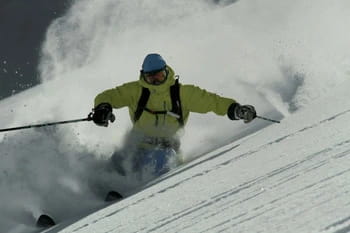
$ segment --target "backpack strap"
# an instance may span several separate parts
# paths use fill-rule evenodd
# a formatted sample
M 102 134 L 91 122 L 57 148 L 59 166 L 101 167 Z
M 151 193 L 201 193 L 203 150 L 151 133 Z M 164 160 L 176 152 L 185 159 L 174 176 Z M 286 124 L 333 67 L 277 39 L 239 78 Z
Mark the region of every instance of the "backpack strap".
M 136 123 L 138 121 L 142 114 L 145 108 L 148 101 L 150 94 L 150 90 L 144 87 L 143 86 L 142 91 L 139 101 L 138 100 L 138 105 L 134 115 L 134 123 Z
M 181 102 L 180 97 L 180 90 L 179 79 L 176 79 L 175 84 L 170 87 L 170 91 L 172 104 L 172 108 L 171 112 L 176 114 L 180 116 L 178 119 L 178 121 L 181 126 L 184 126 L 184 122 L 183 118 Z

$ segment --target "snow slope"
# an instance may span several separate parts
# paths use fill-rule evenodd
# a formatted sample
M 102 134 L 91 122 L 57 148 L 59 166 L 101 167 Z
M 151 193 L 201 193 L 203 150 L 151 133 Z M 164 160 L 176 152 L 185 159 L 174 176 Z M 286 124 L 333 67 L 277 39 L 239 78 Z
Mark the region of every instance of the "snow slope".
M 348 89 L 350 81 L 331 95 L 314 103 L 306 109 L 291 116 L 280 124 L 272 125 L 254 134 L 216 150 L 191 163 L 184 168 L 157 184 L 120 202 L 95 213 L 59 232 L 96 232 L 227 232 L 330 232 L 337 233 L 350 231 L 350 200 L 349 196 L 350 188 L 350 106 Z
M 326 0 L 294 1 L 264 0 L 239 1 L 225 8 L 219 8 L 205 1 L 179 1 L 75 0 L 67 14 L 53 23 L 48 30 L 43 48 L 40 69 L 42 84 L 0 102 L 1 128 L 86 117 L 96 94 L 105 89 L 136 79 L 144 56 L 150 52 L 160 52 L 180 77 L 183 83 L 192 83 L 222 95 L 235 98 L 240 102 L 253 104 L 261 115 L 273 118 L 284 119 L 282 124 L 266 128 L 267 122 L 257 120 L 248 125 L 211 114 L 192 114 L 182 141 L 182 147 L 187 161 L 205 154 L 200 160 L 209 160 L 197 165 L 198 160 L 182 173 L 176 173 L 167 180 L 110 208 L 112 213 L 121 209 L 125 218 L 117 213 L 107 219 L 102 211 L 101 221 L 119 222 L 120 218 L 131 222 L 122 226 L 138 229 L 169 227 L 179 230 L 180 226 L 177 221 L 205 230 L 215 224 L 232 227 L 234 221 L 241 222 L 240 228 L 250 224 L 264 225 L 282 216 L 284 203 L 287 216 L 293 219 L 283 219 L 284 227 L 297 228 L 291 221 L 295 221 L 306 229 L 340 229 L 347 218 L 342 212 L 346 202 L 334 203 L 330 201 L 311 212 L 305 209 L 316 203 L 308 195 L 317 194 L 317 181 L 341 172 L 346 162 L 334 155 L 346 149 L 346 124 L 340 120 L 348 116 L 347 112 L 331 121 L 321 122 L 347 110 L 346 90 L 338 89 L 349 85 L 345 81 L 349 79 L 350 34 L 347 29 L 350 22 L 349 0 L 341 0 L 331 3 Z M 43 212 L 51 214 L 61 224 L 56 230 L 104 206 L 100 191 L 115 188 L 127 193 L 139 186 L 137 182 L 120 177 L 104 168 L 111 153 L 123 144 L 123 136 L 131 126 L 126 109 L 116 110 L 117 121 L 108 128 L 100 128 L 86 122 L 77 124 L 0 134 L 0 232 L 39 232 L 32 222 Z M 341 195 L 342 187 L 334 188 L 336 184 L 330 177 L 329 184 L 321 187 L 334 189 L 315 200 Z M 212 221 L 199 227 L 196 223 L 202 210 L 208 211 L 203 218 L 213 214 Z M 335 91 L 340 99 L 319 100 Z M 332 214 L 327 214 L 324 205 L 331 205 Z M 215 218 L 226 220 L 225 224 L 215 223 Z M 317 222 L 328 226 L 311 228 Z M 316 183 L 304 192 L 301 187 Z M 310 156 L 325 149 L 321 156 Z M 233 211 L 231 205 L 241 206 Z M 333 180 L 343 179 L 341 174 Z M 254 196 L 252 202 L 244 201 Z
M 272 125 L 252 135 L 229 144 L 204 156 L 172 174 L 166 179 L 155 185 L 122 201 L 97 212 L 58 232 L 92 232 L 96 233 L 109 232 L 295 232 L 303 233 L 322 232 L 350 232 L 350 195 L 350 102 L 349 81 L 346 81 L 343 88 L 336 89 L 333 95 L 315 102 L 306 109 L 291 116 L 280 124 Z

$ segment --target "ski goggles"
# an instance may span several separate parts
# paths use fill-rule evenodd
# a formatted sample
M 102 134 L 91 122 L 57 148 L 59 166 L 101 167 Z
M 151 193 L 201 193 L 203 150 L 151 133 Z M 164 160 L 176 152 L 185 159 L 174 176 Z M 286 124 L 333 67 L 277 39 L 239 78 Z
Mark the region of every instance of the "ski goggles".
M 158 70 L 149 72 L 145 72 L 141 71 L 142 76 L 146 83 L 153 85 L 159 85 L 164 83 L 167 79 L 167 73 L 166 69 L 160 69 L 162 70 Z

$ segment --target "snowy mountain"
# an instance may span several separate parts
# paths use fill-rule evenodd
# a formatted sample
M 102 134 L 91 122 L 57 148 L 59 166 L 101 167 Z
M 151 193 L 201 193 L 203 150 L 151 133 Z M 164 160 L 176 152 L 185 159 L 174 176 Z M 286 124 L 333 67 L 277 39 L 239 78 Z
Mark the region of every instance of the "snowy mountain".
M 258 119 L 248 125 L 213 115 L 192 114 L 182 138 L 182 149 L 186 160 L 191 162 L 168 175 L 143 191 L 135 193 L 141 186 L 133 180 L 129 180 L 105 169 L 105 164 L 112 152 L 123 145 L 123 137 L 131 127 L 126 109 L 115 110 L 117 121 L 106 129 L 86 122 L 60 126 L 0 133 L 0 231 L 15 233 L 42 231 L 33 224 L 41 213 L 51 214 L 59 224 L 48 232 L 204 232 L 347 232 L 349 227 L 348 205 L 347 165 L 350 106 L 348 102 L 350 38 L 347 28 L 350 22 L 350 1 L 341 0 L 331 3 L 325 0 L 297 1 L 265 0 L 239 1 L 223 8 L 208 1 L 170 1 L 78 0 L 73 3 L 67 14 L 53 22 L 47 32 L 40 63 L 41 84 L 0 102 L 1 128 L 86 117 L 92 107 L 93 99 L 100 91 L 136 79 L 144 56 L 150 52 L 159 52 L 180 77 L 181 82 L 194 84 L 224 96 L 233 97 L 240 102 L 254 105 L 260 115 L 282 120 L 282 124 L 274 124 Z M 112 188 L 131 196 L 120 202 L 105 208 L 100 191 Z

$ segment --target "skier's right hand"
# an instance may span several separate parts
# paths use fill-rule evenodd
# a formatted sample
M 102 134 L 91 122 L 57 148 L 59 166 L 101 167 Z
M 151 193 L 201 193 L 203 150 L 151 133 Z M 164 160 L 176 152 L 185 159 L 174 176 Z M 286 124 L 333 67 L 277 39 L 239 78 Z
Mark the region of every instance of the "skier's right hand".
M 115 117 L 113 113 L 112 112 L 112 106 L 108 103 L 102 103 L 98 105 L 93 109 L 92 121 L 97 125 L 107 127 L 109 122 L 113 122 L 115 121 Z

